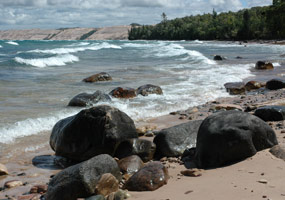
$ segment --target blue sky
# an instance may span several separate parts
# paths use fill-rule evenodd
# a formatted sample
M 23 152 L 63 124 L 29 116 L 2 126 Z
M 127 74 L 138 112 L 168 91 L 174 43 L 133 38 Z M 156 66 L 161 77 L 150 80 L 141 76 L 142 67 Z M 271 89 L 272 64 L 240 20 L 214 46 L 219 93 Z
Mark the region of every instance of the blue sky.
M 161 16 L 162 12 L 166 12 L 168 19 L 212 12 L 213 8 L 218 12 L 235 11 L 245 8 L 249 8 L 255 6 L 260 6 L 271 5 L 272 0 L 0 0 L 0 30 L 15 29 L 41 28 L 46 29 L 68 27 L 100 27 L 118 25 L 127 25 L 132 23 L 149 24 L 155 24 L 161 21 Z

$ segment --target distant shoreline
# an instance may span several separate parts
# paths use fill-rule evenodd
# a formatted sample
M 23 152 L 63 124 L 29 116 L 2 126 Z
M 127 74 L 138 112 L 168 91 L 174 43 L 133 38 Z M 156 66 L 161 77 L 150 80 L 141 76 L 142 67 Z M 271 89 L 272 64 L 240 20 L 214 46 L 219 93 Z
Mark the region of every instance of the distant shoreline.
M 51 29 L 36 29 L 14 30 L 0 30 L 0 40 L 128 40 L 128 32 L 131 28 L 131 26 L 125 25 L 121 26 L 117 26 L 98 28 L 73 28 Z

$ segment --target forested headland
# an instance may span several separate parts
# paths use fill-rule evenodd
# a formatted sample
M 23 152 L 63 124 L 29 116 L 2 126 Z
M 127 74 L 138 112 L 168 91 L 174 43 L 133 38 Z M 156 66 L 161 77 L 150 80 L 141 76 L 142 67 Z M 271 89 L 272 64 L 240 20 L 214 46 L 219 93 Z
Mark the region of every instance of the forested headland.
M 244 9 L 237 12 L 231 12 L 218 13 L 213 9 L 213 13 L 193 16 L 188 16 L 171 20 L 167 20 L 167 17 L 165 13 L 162 14 L 162 21 L 156 25 L 142 25 L 134 24 L 129 32 L 129 40 L 145 39 L 146 40 L 197 40 L 195 39 L 204 40 L 242 40 L 265 39 L 285 39 L 285 0 L 273 0 L 273 4 L 271 6 L 255 7 L 248 9 Z

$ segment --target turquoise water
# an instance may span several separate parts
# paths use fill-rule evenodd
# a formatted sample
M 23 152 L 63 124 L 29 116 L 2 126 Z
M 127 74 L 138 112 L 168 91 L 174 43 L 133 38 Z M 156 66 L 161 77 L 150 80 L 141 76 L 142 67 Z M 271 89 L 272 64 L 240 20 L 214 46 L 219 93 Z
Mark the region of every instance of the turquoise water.
M 80 109 L 67 107 L 69 100 L 76 95 L 83 92 L 93 93 L 98 90 L 108 93 L 116 87 L 121 86 L 136 88 L 145 84 L 154 84 L 162 87 L 164 95 L 151 95 L 147 97 L 139 96 L 133 99 L 127 100 L 114 99 L 108 104 L 116 107 L 125 112 L 137 122 L 166 114 L 172 111 L 183 109 L 223 96 L 228 96 L 223 86 L 225 82 L 240 81 L 254 75 L 251 71 L 257 60 L 271 60 L 277 67 L 285 61 L 280 55 L 285 53 L 285 46 L 258 44 L 247 44 L 247 47 L 238 43 L 199 41 L 177 41 L 173 42 L 167 41 L 0 41 L 0 143 L 13 143 L 15 139 L 37 134 L 43 131 L 50 130 L 57 121 L 61 119 L 77 113 Z M 99 72 L 107 72 L 113 77 L 113 81 L 90 84 L 83 83 L 82 79 Z M 220 62 L 211 60 L 216 53 L 225 56 L 227 60 Z M 235 59 L 239 55 L 244 59 Z

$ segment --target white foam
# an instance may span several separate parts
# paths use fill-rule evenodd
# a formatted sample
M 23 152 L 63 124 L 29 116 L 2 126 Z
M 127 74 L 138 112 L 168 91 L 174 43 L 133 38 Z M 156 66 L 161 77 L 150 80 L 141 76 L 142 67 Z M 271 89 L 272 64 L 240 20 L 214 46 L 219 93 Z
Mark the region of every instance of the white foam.
M 279 63 L 272 63 L 274 67 L 280 67 L 282 65 Z
M 37 67 L 42 68 L 49 66 L 63 66 L 67 64 L 65 63 L 71 63 L 79 61 L 79 58 L 73 55 L 69 54 L 63 54 L 65 55 L 60 55 L 52 57 L 46 58 L 29 59 L 25 59 L 20 57 L 15 57 L 14 60 L 19 63 L 23 64 L 30 65 Z
M 71 47 L 82 46 L 86 46 L 91 44 L 88 42 L 82 42 L 78 43 L 74 43 L 66 46 Z
M 194 40 L 194 43 L 203 44 L 204 42 L 198 40 Z
M 106 42 L 104 42 L 100 44 L 99 43 L 95 43 L 91 45 L 88 46 L 88 45 L 80 47 L 68 48 L 59 48 L 43 50 L 37 49 L 29 51 L 28 52 L 36 53 L 53 54 L 64 54 L 75 53 L 84 51 L 89 50 L 93 50 L 108 49 L 121 49 L 121 47 L 117 45 L 113 45 Z
M 63 110 L 59 112 L 49 115 L 51 116 L 37 118 L 35 119 L 28 119 L 21 121 L 17 122 L 14 124 L 6 127 L 0 128 L 0 143 L 12 143 L 16 138 L 20 138 L 25 136 L 34 135 L 40 132 L 50 130 L 52 129 L 56 122 L 62 119 L 75 114 L 79 111 L 77 110 L 72 110 L 66 109 L 68 110 Z
M 2 44 L 1 46 L 0 44 L 0 48 L 3 48 Z
M 5 42 L 8 44 L 18 46 L 16 45 L 20 45 L 16 42 L 12 41 L 7 41 L 9 42 Z

